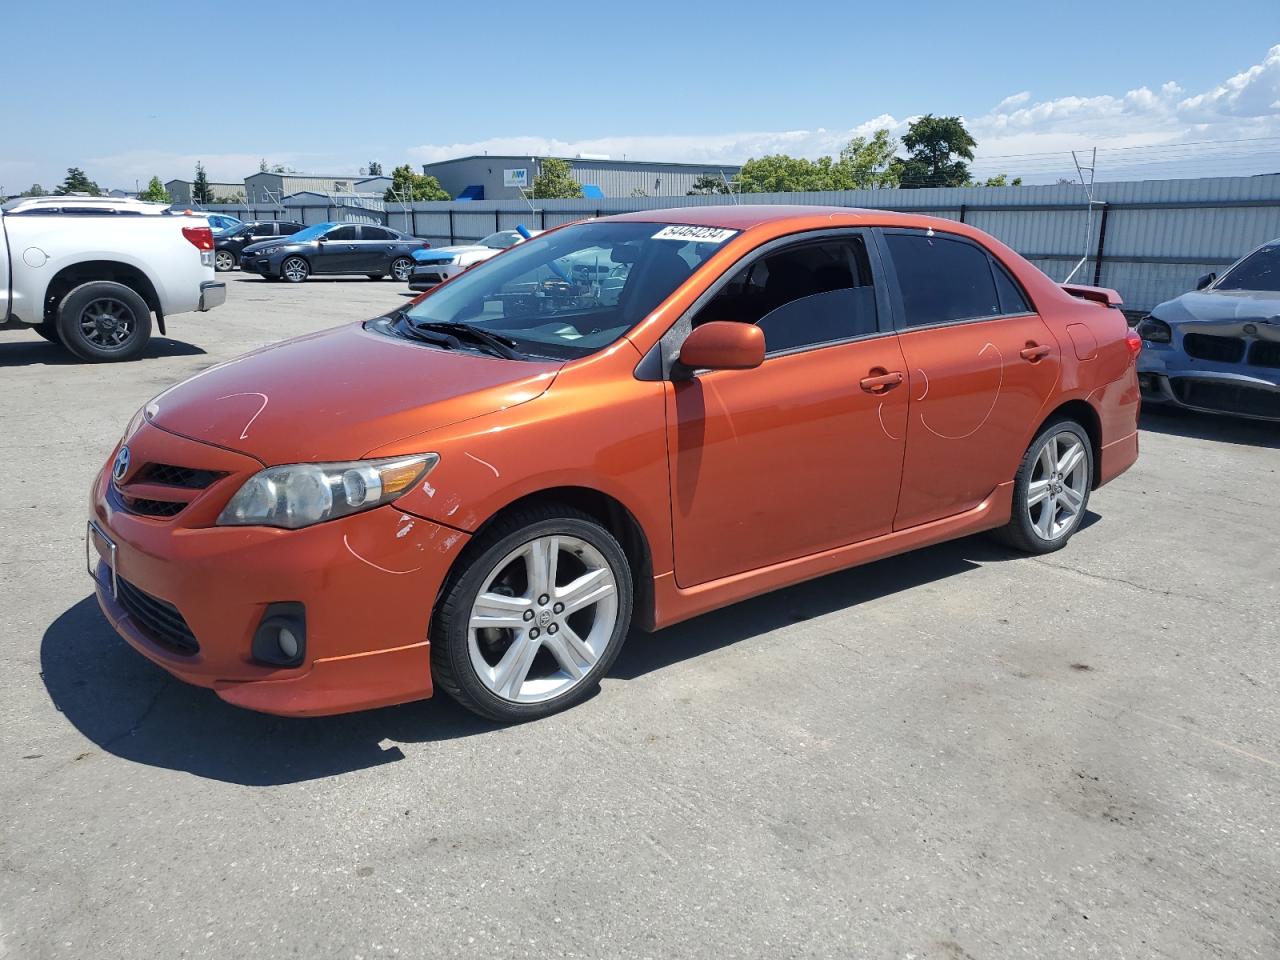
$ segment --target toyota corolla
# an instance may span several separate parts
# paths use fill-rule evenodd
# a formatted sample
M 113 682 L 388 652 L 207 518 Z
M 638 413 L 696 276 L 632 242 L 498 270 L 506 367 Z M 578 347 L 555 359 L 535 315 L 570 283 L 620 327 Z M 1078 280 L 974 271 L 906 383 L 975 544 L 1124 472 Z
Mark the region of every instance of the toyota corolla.
M 129 644 L 173 674 L 247 708 L 287 715 L 327 714 L 420 699 L 441 688 L 478 713 L 506 722 L 541 717 L 590 695 L 634 628 L 648 632 L 758 593 L 947 539 L 990 530 L 1028 554 L 1061 549 L 1081 525 L 1092 493 L 1137 459 L 1138 347 L 1110 290 L 1059 286 L 1003 244 L 966 225 L 919 216 L 835 208 L 742 205 L 649 211 L 564 226 L 515 246 L 388 315 L 284 342 L 210 369 L 154 398 L 133 419 L 92 487 L 87 558 L 104 615 Z

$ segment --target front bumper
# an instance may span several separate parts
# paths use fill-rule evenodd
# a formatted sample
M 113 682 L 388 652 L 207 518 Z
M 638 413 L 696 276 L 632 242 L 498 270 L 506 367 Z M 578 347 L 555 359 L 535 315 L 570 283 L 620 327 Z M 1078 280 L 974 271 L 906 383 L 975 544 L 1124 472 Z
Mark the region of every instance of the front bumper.
M 268 277 L 278 275 L 278 264 L 273 264 L 270 257 L 252 255 L 242 255 L 239 261 L 240 270 L 259 274 Z
M 94 536 L 89 540 L 99 603 L 109 622 L 131 646 L 180 680 L 210 688 L 229 703 L 276 715 L 309 716 L 341 713 L 429 697 L 432 693 L 428 632 L 432 606 L 449 568 L 469 537 L 463 533 L 404 513 L 391 505 L 295 531 L 258 527 L 218 527 L 207 524 L 259 463 L 181 438 L 147 425 L 128 440 L 135 461 L 207 464 L 227 475 L 204 490 L 174 518 L 132 514 L 113 491 L 107 467 L 95 480 L 90 517 L 111 542 L 110 547 Z M 297 667 L 278 667 L 256 661 L 252 654 L 253 637 L 269 606 L 285 602 L 302 603 L 306 612 L 305 654 Z M 174 623 L 189 630 L 189 643 L 175 643 Z
M 1236 355 L 1222 359 L 1209 359 L 1197 352 L 1195 356 L 1188 352 L 1189 331 L 1174 325 L 1174 344 L 1154 344 L 1146 341 L 1139 357 L 1137 370 L 1143 401 L 1149 404 L 1164 404 L 1202 412 L 1273 421 L 1280 420 L 1280 366 L 1276 366 L 1275 339 L 1212 337 L 1230 346 L 1237 344 Z
M 451 264 L 422 264 L 415 266 L 410 276 L 409 283 L 410 289 L 420 291 L 432 289 L 465 269 L 461 265 L 449 263 Z
M 226 299 L 226 283 L 218 281 L 205 281 L 200 284 L 201 291 L 198 311 L 204 312 L 222 305 Z

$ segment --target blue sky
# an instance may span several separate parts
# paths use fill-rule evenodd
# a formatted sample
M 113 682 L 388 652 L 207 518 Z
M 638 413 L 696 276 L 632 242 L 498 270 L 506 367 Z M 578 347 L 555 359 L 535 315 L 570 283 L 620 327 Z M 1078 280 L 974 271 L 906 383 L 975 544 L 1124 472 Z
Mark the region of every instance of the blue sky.
M 1280 134 L 1280 5 L 1274 0 L 1207 7 L 1190 3 L 1085 5 L 950 3 L 594 3 L 553 5 L 543 14 L 528 4 L 381 3 L 232 6 L 170 2 L 99 3 L 9 3 L 1 21 L 8 92 L 0 154 L 0 188 L 9 193 L 38 181 L 52 187 L 70 164 L 84 167 L 103 186 L 131 186 L 135 178 L 187 176 L 200 158 L 214 179 L 237 180 L 256 169 L 259 156 L 312 172 L 349 173 L 373 158 L 388 167 L 469 152 L 597 152 L 643 159 L 739 162 L 748 156 L 780 151 L 811 156 L 836 150 L 848 136 L 884 126 L 899 134 L 910 118 L 927 112 L 964 115 L 980 141 L 978 171 L 1038 174 L 1069 161 L 1068 149 L 1100 146 L 1111 165 L 1176 159 L 1218 158 L 1211 173 L 1280 169 Z M 1213 151 L 1158 146 L 1204 140 L 1242 142 Z

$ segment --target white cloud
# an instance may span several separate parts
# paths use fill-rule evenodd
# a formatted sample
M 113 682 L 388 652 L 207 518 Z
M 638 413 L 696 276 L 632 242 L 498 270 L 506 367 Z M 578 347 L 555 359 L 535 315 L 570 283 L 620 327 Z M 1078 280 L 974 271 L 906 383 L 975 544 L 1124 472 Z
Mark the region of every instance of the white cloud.
M 1271 47 L 1263 60 L 1204 93 L 1189 96 L 1176 81 L 1166 81 L 1154 89 L 1144 86 L 1116 95 L 1066 96 L 1037 102 L 1026 89 L 1009 95 L 985 113 L 964 118 L 979 143 L 975 170 L 1016 169 L 1015 155 L 1055 153 L 1063 173 L 1070 165 L 1069 150 L 1096 147 L 1103 151 L 1205 140 L 1228 140 L 1280 136 L 1280 47 Z M 617 135 L 578 140 L 566 140 L 531 135 L 498 137 L 476 142 L 420 145 L 409 149 L 414 159 L 427 162 L 480 153 L 572 156 L 581 153 L 609 154 L 612 158 L 735 163 L 777 151 L 809 157 L 835 153 L 852 136 L 865 136 L 882 127 L 899 136 L 913 117 L 881 115 L 844 129 L 724 132 L 701 135 Z M 1259 147 L 1257 160 L 1264 165 L 1269 162 Z M 1038 161 L 1021 163 L 1033 171 Z M 1223 172 L 1240 172 L 1238 168 L 1223 168 Z

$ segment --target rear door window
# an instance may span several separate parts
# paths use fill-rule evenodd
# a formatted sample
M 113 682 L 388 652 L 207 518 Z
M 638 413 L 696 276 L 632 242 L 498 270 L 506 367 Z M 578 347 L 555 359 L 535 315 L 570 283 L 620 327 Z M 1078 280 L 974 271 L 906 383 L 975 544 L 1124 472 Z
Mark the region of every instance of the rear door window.
M 388 230 L 381 227 L 365 225 L 361 227 L 361 239 L 368 241 L 386 241 L 394 238 Z
M 357 228 L 353 225 L 345 225 L 333 229 L 326 234 L 326 239 L 330 241 L 355 241 L 357 238 Z
M 990 260 L 985 250 L 963 239 L 912 231 L 885 233 L 885 239 L 898 282 L 904 310 L 903 324 L 909 328 L 956 321 L 986 318 L 1001 315 L 1002 309 Z
M 280 235 L 292 235 L 301 229 L 301 224 L 282 222 L 277 224 L 278 230 Z

